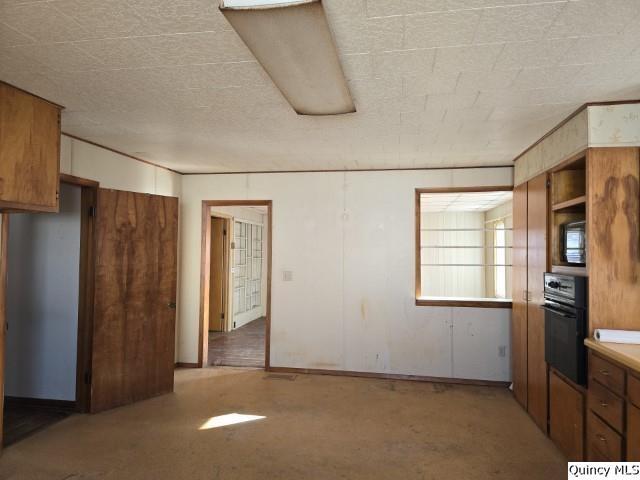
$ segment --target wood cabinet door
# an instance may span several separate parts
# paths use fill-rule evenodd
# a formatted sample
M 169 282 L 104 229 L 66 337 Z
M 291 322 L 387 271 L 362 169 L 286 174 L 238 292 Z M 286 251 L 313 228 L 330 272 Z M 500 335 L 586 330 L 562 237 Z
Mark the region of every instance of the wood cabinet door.
M 583 461 L 584 457 L 585 407 L 585 401 L 583 393 L 577 390 L 552 371 L 549 376 L 549 433 L 552 440 L 565 455 L 568 461 Z
M 637 330 L 640 307 L 640 157 L 638 148 L 590 148 L 587 155 L 588 200 L 587 223 L 589 291 L 589 312 L 590 336 L 596 328 Z
M 627 444 L 626 461 L 632 461 L 636 462 L 640 461 L 640 409 L 629 403 L 627 405 Z
M 547 269 L 548 193 L 546 173 L 536 177 L 528 182 L 527 223 L 527 283 L 528 287 L 527 324 L 528 339 L 527 358 L 528 399 L 527 404 L 528 411 L 538 425 L 543 431 L 547 433 L 547 421 L 548 369 L 545 360 L 544 316 L 543 303 L 544 284 L 543 275 Z
M 0 209 L 56 212 L 58 208 L 60 137 L 60 108 L 42 99 L 0 82 Z
M 96 412 L 131 403 L 173 391 L 176 283 L 177 269 L 178 198 L 110 190 L 99 189 L 96 226 L 95 294 L 90 411 Z
M 514 188 L 513 197 L 513 235 L 512 274 L 512 326 L 511 330 L 512 348 L 511 354 L 513 391 L 516 399 L 523 407 L 527 408 L 527 303 L 526 299 L 527 283 L 527 184 L 525 183 Z

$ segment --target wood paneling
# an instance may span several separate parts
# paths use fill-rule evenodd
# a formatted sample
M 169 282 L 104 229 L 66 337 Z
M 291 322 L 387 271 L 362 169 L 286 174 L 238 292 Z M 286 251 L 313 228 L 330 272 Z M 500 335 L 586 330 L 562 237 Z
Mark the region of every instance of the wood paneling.
M 210 283 L 209 318 L 209 331 L 225 331 L 224 324 L 226 289 L 228 278 L 226 271 L 226 262 L 227 258 L 226 249 L 226 220 L 221 218 L 215 217 L 211 219 L 211 226 Z
M 97 412 L 172 391 L 173 387 L 175 318 L 177 266 L 178 198 L 101 189 L 98 193 L 96 265 L 91 411 Z
M 58 211 L 58 187 L 60 140 L 60 107 L 4 83 L 0 82 L 0 209 L 11 210 Z
M 640 157 L 638 148 L 593 148 L 588 151 L 587 193 L 588 199 L 588 242 L 589 302 L 590 334 L 597 328 L 637 330 L 640 307 L 640 186 Z
M 629 403 L 627 407 L 627 444 L 626 461 L 632 461 L 636 462 L 640 461 L 640 409 Z
M 589 412 L 587 416 L 587 433 L 586 437 L 587 457 L 587 461 L 606 461 L 615 462 L 622 461 L 623 457 L 622 443 L 623 443 L 622 437 L 592 412 Z
M 8 250 L 7 252 L 9 232 L 9 214 L 0 214 L 0 312 L 0 450 L 2 449 L 3 441 L 3 423 L 4 401 L 4 380 L 5 358 L 6 320 L 6 295 Z
M 549 382 L 549 433 L 551 438 L 565 455 L 569 461 L 583 461 L 584 457 L 585 405 L 584 394 L 574 388 L 552 371 Z
M 512 349 L 512 369 L 513 391 L 516 399 L 525 409 L 527 405 L 527 303 L 526 299 L 527 285 L 527 182 L 514 188 L 513 195 L 513 222 L 512 287 L 512 327 L 511 331 Z
M 547 174 L 541 174 L 528 182 L 527 223 L 527 244 L 528 248 L 527 269 L 528 300 L 527 311 L 527 335 L 528 339 L 527 358 L 528 399 L 527 404 L 529 413 L 543 431 L 547 432 L 547 421 L 548 369 L 545 360 L 544 325 L 544 311 L 541 306 L 544 302 L 544 286 L 543 275 L 547 268 L 548 247 L 547 242 L 548 220 L 548 199 Z

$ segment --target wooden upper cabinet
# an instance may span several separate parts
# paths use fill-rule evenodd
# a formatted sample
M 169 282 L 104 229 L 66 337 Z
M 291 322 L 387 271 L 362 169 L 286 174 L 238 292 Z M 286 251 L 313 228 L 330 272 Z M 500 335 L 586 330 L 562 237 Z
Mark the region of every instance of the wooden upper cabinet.
M 49 212 L 58 210 L 59 167 L 60 149 L 60 117 L 61 107 L 9 85 L 0 82 L 0 211 L 40 211 Z
M 589 307 L 590 335 L 596 328 L 638 330 L 638 313 L 640 309 L 640 186 L 640 157 L 638 148 L 592 148 L 588 150 L 587 186 L 588 204 L 587 213 L 588 241 Z

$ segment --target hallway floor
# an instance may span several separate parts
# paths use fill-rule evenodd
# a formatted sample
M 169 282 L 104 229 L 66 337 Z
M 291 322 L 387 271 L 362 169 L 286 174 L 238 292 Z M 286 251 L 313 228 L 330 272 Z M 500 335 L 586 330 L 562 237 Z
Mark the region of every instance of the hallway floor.
M 262 317 L 229 332 L 209 332 L 209 350 L 208 357 L 210 366 L 223 366 L 254 367 L 263 368 L 265 364 L 265 352 L 266 318 Z
M 6 449 L 0 459 L 0 480 L 58 480 L 62 479 L 105 480 L 152 480 L 335 479 L 509 479 L 566 479 L 566 463 L 559 452 L 517 404 L 508 390 L 496 387 L 456 386 L 416 382 L 309 375 L 278 375 L 250 369 L 212 368 L 177 370 L 175 393 L 95 415 L 74 415 Z M 266 417 L 254 420 L 237 414 Z

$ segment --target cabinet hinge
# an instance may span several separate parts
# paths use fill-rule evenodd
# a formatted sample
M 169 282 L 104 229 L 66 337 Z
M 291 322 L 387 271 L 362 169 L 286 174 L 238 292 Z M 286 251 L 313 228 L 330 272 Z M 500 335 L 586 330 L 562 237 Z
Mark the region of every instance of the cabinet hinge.
M 551 187 L 551 181 L 552 180 L 548 179 L 546 181 L 546 187 L 549 188 Z
M 227 235 L 227 231 L 225 228 L 223 231 L 223 235 L 226 236 Z
M 84 377 L 84 382 L 85 384 L 90 385 L 91 383 L 91 372 L 85 372 Z
M 223 313 L 225 312 L 221 313 L 221 319 L 225 320 L 223 319 L 225 319 L 225 314 Z
M 95 217 L 96 215 L 96 207 L 94 206 L 90 206 L 88 210 L 88 215 L 91 217 Z

